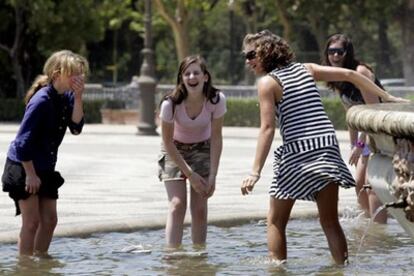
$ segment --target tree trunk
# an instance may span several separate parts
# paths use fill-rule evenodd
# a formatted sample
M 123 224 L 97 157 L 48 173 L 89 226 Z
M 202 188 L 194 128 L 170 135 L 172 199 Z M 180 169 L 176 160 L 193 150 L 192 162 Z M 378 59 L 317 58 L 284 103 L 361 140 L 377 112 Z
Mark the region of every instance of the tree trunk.
M 387 35 L 388 25 L 387 21 L 382 18 L 378 21 L 378 37 L 379 51 L 377 59 L 379 61 L 376 70 L 376 74 L 378 78 L 393 77 L 389 74 L 392 70 L 392 66 L 390 58 L 390 45 L 389 40 Z
M 22 71 L 21 65 L 19 60 L 18 57 L 14 56 L 11 57 L 12 61 L 12 65 L 15 77 L 16 83 L 16 94 L 17 98 L 22 99 L 24 98 L 26 89 L 25 82 Z
M 403 48 L 402 50 L 403 72 L 407 87 L 408 86 L 414 86 L 414 34 L 414 0 L 406 0 L 402 8 L 401 12 L 402 16 L 400 20 L 402 35 Z
M 283 37 L 288 43 L 292 43 L 292 26 L 290 21 L 289 18 L 287 10 L 284 4 L 283 0 L 276 0 L 276 10 L 279 20 L 283 27 Z
M 189 55 L 189 42 L 188 38 L 187 25 L 175 24 L 175 26 L 172 26 L 176 48 L 177 56 L 179 61 L 183 60 L 185 57 Z
M 12 76 L 16 82 L 16 98 L 23 98 L 25 94 L 26 87 L 26 83 L 23 74 L 22 70 L 21 59 L 23 52 L 24 33 L 27 26 L 25 19 L 25 13 L 22 7 L 20 7 L 17 3 L 14 7 L 15 15 L 15 34 L 13 44 L 11 47 L 0 43 L 0 50 L 6 51 L 11 60 L 14 75 Z
M 175 12 L 175 16 L 168 12 L 165 6 L 161 0 L 156 0 L 155 2 L 157 9 L 160 14 L 167 22 L 170 26 L 173 32 L 178 60 L 180 61 L 189 55 L 190 49 L 189 45 L 188 34 L 188 24 L 189 18 L 188 13 L 185 7 L 183 0 L 178 1 Z

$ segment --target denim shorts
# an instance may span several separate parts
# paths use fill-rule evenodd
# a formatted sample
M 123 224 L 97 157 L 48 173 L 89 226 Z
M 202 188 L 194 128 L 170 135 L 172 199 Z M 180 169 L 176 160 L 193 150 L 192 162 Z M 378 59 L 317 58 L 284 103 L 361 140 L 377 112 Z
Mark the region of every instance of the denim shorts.
M 16 215 L 20 215 L 20 209 L 18 203 L 19 200 L 24 200 L 30 197 L 31 194 L 25 190 L 26 186 L 26 176 L 25 171 L 21 163 L 13 161 L 7 158 L 5 165 L 4 170 L 2 177 L 2 188 L 4 192 L 8 192 L 11 199 L 13 199 L 16 207 Z M 37 194 L 39 197 L 43 197 L 53 199 L 58 199 L 58 191 L 59 187 L 63 185 L 64 180 L 58 171 L 44 171 L 36 172 L 41 181 L 41 185 Z
M 189 144 L 182 143 L 177 141 L 174 141 L 178 151 L 186 162 L 191 168 L 191 169 L 202 177 L 206 178 L 209 176 L 210 168 L 210 140 L 206 140 L 201 142 Z M 186 177 L 175 163 L 170 157 L 166 151 L 164 145 L 161 145 L 161 152 L 159 156 L 158 163 L 158 174 L 160 181 L 182 180 L 186 180 Z

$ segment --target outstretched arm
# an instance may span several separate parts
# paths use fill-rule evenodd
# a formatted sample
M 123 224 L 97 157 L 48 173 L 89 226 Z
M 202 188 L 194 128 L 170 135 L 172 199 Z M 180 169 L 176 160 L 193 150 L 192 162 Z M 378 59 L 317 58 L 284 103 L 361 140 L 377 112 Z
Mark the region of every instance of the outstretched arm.
M 276 93 L 282 91 L 280 85 L 273 79 L 269 76 L 266 76 L 258 81 L 258 94 L 260 109 L 260 118 L 261 124 L 256 149 L 256 153 L 251 174 L 244 179 L 241 186 L 241 191 L 244 196 L 253 190 L 254 186 L 259 179 L 263 167 L 270 149 L 273 140 L 275 128 L 275 113 Z
M 327 66 L 323 66 L 316 64 L 310 63 L 304 64 L 316 81 L 344 81 L 353 83 L 357 87 L 359 88 L 362 93 L 369 93 L 373 95 L 377 96 L 381 98 L 387 102 L 409 102 L 408 100 L 393 96 L 388 93 L 373 83 L 370 79 L 356 71 L 348 69 L 336 67 Z

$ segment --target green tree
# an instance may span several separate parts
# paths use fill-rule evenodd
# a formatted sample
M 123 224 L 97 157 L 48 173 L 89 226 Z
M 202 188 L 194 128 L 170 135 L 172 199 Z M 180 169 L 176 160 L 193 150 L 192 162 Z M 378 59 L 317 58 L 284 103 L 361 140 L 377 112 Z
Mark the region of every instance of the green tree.
M 43 63 L 44 59 L 54 51 L 63 48 L 73 50 L 82 54 L 86 55 L 86 41 L 96 41 L 102 38 L 103 30 L 102 21 L 95 14 L 95 4 L 93 0 L 76 1 L 64 0 L 59 1 L 47 0 L 7 0 L 5 8 L 14 11 L 14 16 L 7 18 L 6 24 L 7 28 L 2 30 L 2 33 L 9 33 L 13 35 L 0 40 L 0 50 L 8 56 L 13 69 L 13 76 L 16 82 L 17 89 L 16 96 L 22 98 L 26 89 L 36 73 L 40 73 L 41 69 L 39 64 Z M 33 63 L 38 65 L 34 68 Z
M 100 63 L 104 68 L 112 72 L 112 83 L 117 83 L 119 75 L 122 71 L 128 72 L 128 68 L 131 64 L 134 50 L 128 49 L 130 51 L 119 51 L 121 40 L 129 39 L 130 41 L 134 41 L 144 34 L 143 21 L 143 14 L 144 10 L 142 1 L 126 0 L 103 0 L 98 8 L 99 14 L 104 22 L 104 27 L 106 31 L 106 35 L 110 36 L 112 40 L 110 59 L 110 63 Z

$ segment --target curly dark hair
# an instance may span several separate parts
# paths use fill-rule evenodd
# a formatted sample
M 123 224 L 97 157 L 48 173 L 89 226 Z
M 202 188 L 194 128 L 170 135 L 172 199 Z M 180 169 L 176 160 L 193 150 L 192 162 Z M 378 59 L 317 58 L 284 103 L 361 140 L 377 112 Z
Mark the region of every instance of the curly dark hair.
M 183 73 L 191 64 L 196 63 L 200 65 L 202 72 L 208 76 L 208 80 L 205 83 L 203 87 L 203 93 L 206 98 L 213 104 L 217 104 L 221 98 L 217 95 L 219 90 L 212 85 L 211 75 L 207 69 L 207 66 L 205 61 L 201 56 L 197 55 L 192 55 L 183 59 L 180 64 L 176 80 L 176 86 L 172 92 L 162 98 L 160 105 L 164 99 L 169 99 L 173 102 L 173 106 L 177 105 L 183 102 L 183 100 L 187 98 L 188 94 L 187 90 L 183 82 Z
M 256 51 L 257 58 L 262 62 L 263 69 L 268 73 L 274 70 L 274 69 L 284 67 L 291 63 L 295 60 L 295 55 L 291 49 L 288 43 L 282 38 L 274 34 L 268 30 L 264 30 L 254 34 L 248 34 L 244 37 L 243 44 L 243 48 L 245 48 L 249 45 L 254 47 Z

